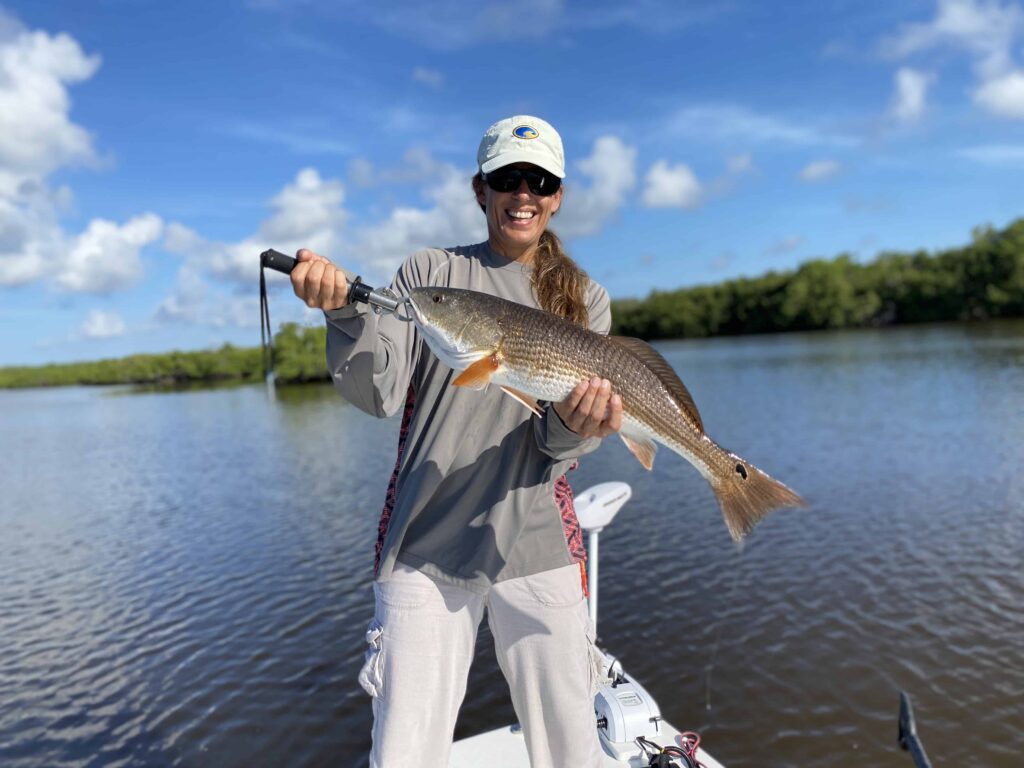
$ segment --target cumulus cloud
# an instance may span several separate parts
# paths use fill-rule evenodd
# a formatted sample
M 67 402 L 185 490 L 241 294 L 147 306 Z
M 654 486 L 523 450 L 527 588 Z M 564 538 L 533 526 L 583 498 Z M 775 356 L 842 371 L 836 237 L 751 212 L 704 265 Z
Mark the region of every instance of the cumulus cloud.
M 258 254 L 271 247 L 284 252 L 293 252 L 304 246 L 324 254 L 338 253 L 340 247 L 341 237 L 348 215 L 343 206 L 345 196 L 344 187 L 339 180 L 323 179 L 315 168 L 304 168 L 298 172 L 293 182 L 285 186 L 271 201 L 271 215 L 261 223 L 256 232 L 236 243 L 207 243 L 200 249 L 195 238 L 186 238 L 194 250 L 204 252 L 203 266 L 216 277 L 245 286 L 252 286 L 257 279 L 259 267 Z M 175 230 L 178 239 L 185 234 L 180 230 Z
M 345 265 L 345 251 L 343 238 L 349 213 L 344 208 L 345 190 L 340 180 L 323 178 L 315 168 L 304 168 L 270 200 L 270 214 L 252 234 L 236 242 L 211 241 L 179 222 L 171 222 L 165 228 L 164 247 L 169 251 L 186 257 L 178 273 L 173 291 L 158 304 L 152 319 L 159 324 L 180 323 L 213 326 L 253 327 L 258 324 L 259 312 L 258 299 L 251 293 L 258 280 L 260 253 L 271 247 L 286 253 L 293 253 L 301 247 L 308 247 Z M 283 279 L 269 272 L 272 281 Z
M 582 187 L 570 181 L 563 199 L 562 210 L 552 221 L 552 228 L 564 237 L 574 237 L 594 234 L 606 224 L 609 218 L 616 214 L 636 185 L 635 165 L 637 149 L 626 144 L 618 136 L 606 135 L 595 140 L 590 155 L 577 162 L 574 168 L 590 182 Z
M 159 239 L 163 226 L 160 217 L 150 213 L 134 218 L 122 225 L 102 219 L 94 219 L 83 233 L 74 239 L 66 255 L 63 266 L 57 278 L 57 284 L 66 291 L 104 294 L 122 289 L 136 282 L 142 276 L 141 248 Z
M 361 229 L 357 234 L 353 257 L 358 259 L 367 274 L 389 278 L 405 258 L 417 250 L 427 247 L 445 247 L 486 240 L 486 224 L 484 215 L 480 210 L 470 184 L 471 174 L 446 164 L 438 166 L 434 180 L 426 188 L 427 207 L 397 206 L 382 220 L 373 225 Z
M 907 25 L 897 34 L 882 41 L 882 52 L 896 58 L 902 58 L 934 48 L 952 48 L 965 51 L 972 59 L 973 68 L 978 81 L 972 97 L 976 104 L 993 114 L 1014 118 L 1024 118 L 1024 72 L 1014 61 L 1014 42 L 1024 28 L 1024 9 L 1012 3 L 1002 4 L 997 0 L 939 0 L 936 17 L 928 22 Z
M 678 207 L 689 209 L 697 207 L 702 200 L 702 186 L 693 171 L 686 164 L 670 165 L 665 160 L 659 160 L 649 170 L 645 179 L 645 186 L 642 198 L 645 205 L 649 207 Z
M 812 162 L 805 166 L 799 173 L 799 178 L 803 181 L 811 183 L 824 180 L 834 176 L 839 172 L 841 167 L 838 162 L 831 160 L 822 160 Z
M 86 55 L 77 42 L 66 34 L 51 36 L 42 31 L 29 32 L 8 16 L 5 30 L 0 38 L 0 194 L 12 195 L 24 181 L 42 179 L 63 165 L 95 161 L 95 153 L 89 133 L 69 120 L 70 102 L 66 86 L 89 79 L 100 66 L 100 57 Z
M 894 90 L 890 110 L 891 115 L 899 122 L 908 123 L 916 121 L 924 112 L 927 91 L 933 80 L 933 75 L 906 67 L 901 67 L 894 78 Z
M 1011 118 L 1024 119 L 1024 70 L 1014 70 L 1001 76 L 992 78 L 979 86 L 973 94 L 974 101 L 979 105 L 995 115 Z
M 0 287 L 24 284 L 49 277 L 62 290 L 103 293 L 123 288 L 138 279 L 142 271 L 139 249 L 158 238 L 162 222 L 152 214 L 140 215 L 123 224 L 96 219 L 75 237 L 64 232 L 59 220 L 73 196 L 67 187 L 51 188 L 46 181 L 52 173 L 67 166 L 96 163 L 97 157 L 90 134 L 71 120 L 68 87 L 92 77 L 100 66 L 100 56 L 85 54 L 77 41 L 65 34 L 50 35 L 43 31 L 28 31 L 18 20 L 0 10 Z
M 119 336 L 125 334 L 126 326 L 123 320 L 117 313 L 98 310 L 92 310 L 74 335 L 78 338 L 91 339 L 104 339 Z

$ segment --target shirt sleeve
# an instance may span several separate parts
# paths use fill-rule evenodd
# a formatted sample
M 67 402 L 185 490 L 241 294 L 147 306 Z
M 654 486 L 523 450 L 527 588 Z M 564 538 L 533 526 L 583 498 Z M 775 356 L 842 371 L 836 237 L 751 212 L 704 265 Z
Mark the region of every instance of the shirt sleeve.
M 582 438 L 566 426 L 551 404 L 547 403 L 544 407 L 542 416 L 535 416 L 533 420 L 535 438 L 541 451 L 557 461 L 571 460 L 596 450 L 602 442 L 601 438 Z M 589 329 L 607 336 L 611 327 L 611 317 L 610 300 L 606 290 L 597 283 L 591 283 L 591 287 L 588 304 Z
M 419 359 L 421 347 L 414 323 L 402 321 L 390 313 L 377 314 L 365 305 L 353 303 L 339 309 L 325 311 L 327 327 L 326 352 L 327 365 L 335 386 L 345 399 L 365 412 L 378 417 L 392 416 L 403 407 L 411 378 Z M 411 288 L 426 284 L 427 262 L 425 252 L 419 252 L 406 261 L 399 270 L 390 288 L 401 297 Z M 355 276 L 345 271 L 350 280 Z

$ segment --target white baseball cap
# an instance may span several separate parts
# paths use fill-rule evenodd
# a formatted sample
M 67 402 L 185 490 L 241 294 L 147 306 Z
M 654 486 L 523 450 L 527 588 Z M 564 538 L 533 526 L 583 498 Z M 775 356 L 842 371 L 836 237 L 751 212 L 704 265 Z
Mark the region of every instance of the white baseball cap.
M 493 124 L 485 133 L 479 146 L 477 158 L 480 171 L 486 173 L 514 163 L 525 162 L 538 166 L 561 178 L 565 178 L 563 145 L 559 134 L 549 123 L 536 117 L 524 115 L 518 115 L 501 120 Z

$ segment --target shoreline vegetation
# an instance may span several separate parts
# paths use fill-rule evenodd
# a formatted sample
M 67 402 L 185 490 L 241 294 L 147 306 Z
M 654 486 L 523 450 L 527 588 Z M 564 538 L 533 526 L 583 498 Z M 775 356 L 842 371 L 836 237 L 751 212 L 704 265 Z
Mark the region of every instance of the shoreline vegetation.
M 1000 231 L 990 227 L 976 228 L 968 245 L 936 252 L 883 252 L 870 262 L 859 263 L 849 254 L 803 262 L 797 269 L 667 291 L 653 291 L 645 298 L 612 301 L 613 333 L 652 340 L 816 330 L 833 330 L 939 322 L 1024 317 L 1024 221 L 1022 217 Z M 196 383 L 256 382 L 263 380 L 261 348 L 242 348 L 227 344 L 216 350 L 146 354 L 87 362 L 0 368 L 0 388 L 123 384 L 174 386 Z M 297 383 L 330 380 L 324 363 L 325 328 L 285 323 L 274 336 L 274 371 L 278 383 Z

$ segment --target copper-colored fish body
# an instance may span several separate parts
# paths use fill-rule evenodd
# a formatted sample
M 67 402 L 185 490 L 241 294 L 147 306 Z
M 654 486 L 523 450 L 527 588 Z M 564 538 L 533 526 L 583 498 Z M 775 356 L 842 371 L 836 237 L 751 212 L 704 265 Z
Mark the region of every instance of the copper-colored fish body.
M 442 362 L 463 373 L 453 381 L 457 385 L 481 388 L 491 382 L 534 410 L 538 401 L 562 402 L 582 379 L 607 378 L 623 403 L 622 439 L 641 463 L 650 470 L 659 442 L 690 462 L 711 485 L 720 504 L 726 524 L 734 539 L 740 539 L 772 508 L 805 505 L 797 494 L 738 456 L 718 446 L 705 432 L 695 403 L 678 375 L 657 351 L 639 339 L 603 336 L 552 314 L 483 293 L 444 287 L 412 288 L 410 302 L 414 319 L 427 344 Z

